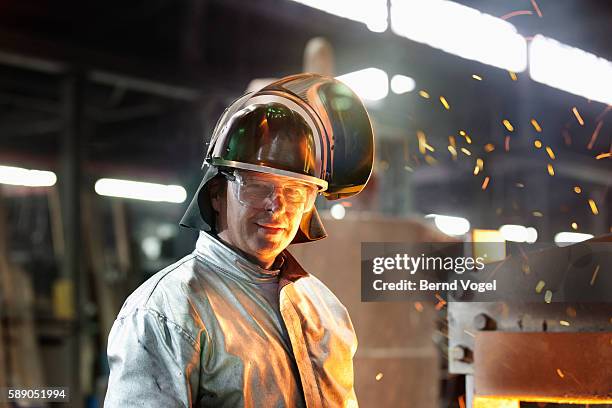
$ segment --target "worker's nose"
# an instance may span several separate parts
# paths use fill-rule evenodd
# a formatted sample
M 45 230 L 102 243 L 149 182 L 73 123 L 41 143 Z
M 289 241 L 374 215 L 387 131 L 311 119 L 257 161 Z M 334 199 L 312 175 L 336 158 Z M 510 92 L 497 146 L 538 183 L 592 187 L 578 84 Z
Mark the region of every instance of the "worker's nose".
M 275 188 L 273 192 L 266 198 L 265 207 L 265 211 L 276 212 L 286 209 L 286 201 L 282 193 L 282 188 Z

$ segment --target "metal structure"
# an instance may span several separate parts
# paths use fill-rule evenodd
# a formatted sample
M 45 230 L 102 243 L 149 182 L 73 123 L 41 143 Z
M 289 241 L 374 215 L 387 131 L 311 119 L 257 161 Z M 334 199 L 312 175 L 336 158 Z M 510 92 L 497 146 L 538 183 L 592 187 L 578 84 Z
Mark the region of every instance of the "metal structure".
M 612 335 L 610 328 L 612 312 L 611 285 L 607 277 L 598 276 L 598 270 L 609 270 L 610 235 L 595 242 L 587 243 L 511 256 L 506 260 L 490 265 L 481 273 L 484 281 L 497 280 L 503 294 L 498 294 L 499 302 L 477 293 L 460 293 L 448 304 L 449 342 L 449 372 L 466 376 L 467 405 L 471 407 L 493 407 L 501 400 L 508 401 L 509 406 L 518 408 L 519 401 L 562 403 L 607 404 L 612 403 Z

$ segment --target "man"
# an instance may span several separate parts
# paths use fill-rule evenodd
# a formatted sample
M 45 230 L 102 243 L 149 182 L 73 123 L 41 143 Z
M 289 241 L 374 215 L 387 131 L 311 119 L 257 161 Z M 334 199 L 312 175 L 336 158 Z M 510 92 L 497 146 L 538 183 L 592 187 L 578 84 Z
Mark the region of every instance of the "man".
M 332 199 L 351 196 L 362 190 L 370 175 L 373 157 L 373 136 L 369 119 L 361 102 L 348 87 L 331 78 L 306 73 L 282 79 L 255 93 L 248 94 L 233 103 L 222 116 L 213 132 L 203 166 L 205 172 L 199 188 L 181 223 L 201 230 L 195 252 L 150 278 L 126 300 L 109 335 L 108 356 L 111 371 L 104 407 L 357 407 L 353 383 L 352 360 L 357 344 L 352 324 L 345 308 L 323 283 L 305 271 L 285 249 L 291 243 L 315 241 L 327 236 L 313 204 L 318 193 Z

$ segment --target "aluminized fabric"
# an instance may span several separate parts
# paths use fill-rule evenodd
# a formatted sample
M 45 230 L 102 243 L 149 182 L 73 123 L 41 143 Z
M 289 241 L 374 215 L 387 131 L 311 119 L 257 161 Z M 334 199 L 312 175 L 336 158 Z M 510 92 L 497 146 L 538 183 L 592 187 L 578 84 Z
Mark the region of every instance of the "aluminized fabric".
M 150 278 L 126 300 L 110 333 L 108 347 L 110 376 L 104 407 L 357 407 L 353 386 L 353 369 L 352 360 L 357 344 L 352 324 L 345 308 L 324 284 L 304 271 L 290 254 L 283 252 L 284 263 L 278 276 L 250 262 L 208 234 L 201 232 L 194 253 Z M 254 288 L 258 284 L 272 279 L 279 279 L 279 309 L 271 306 Z

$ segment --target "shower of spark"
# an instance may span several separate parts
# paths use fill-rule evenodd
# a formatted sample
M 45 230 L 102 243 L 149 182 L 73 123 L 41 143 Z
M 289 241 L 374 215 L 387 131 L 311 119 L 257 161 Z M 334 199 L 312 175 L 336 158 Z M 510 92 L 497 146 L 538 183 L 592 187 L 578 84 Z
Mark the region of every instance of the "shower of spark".
M 585 123 L 578 110 L 576 107 L 573 107 L 572 110 L 578 122 L 581 126 L 584 126 Z

